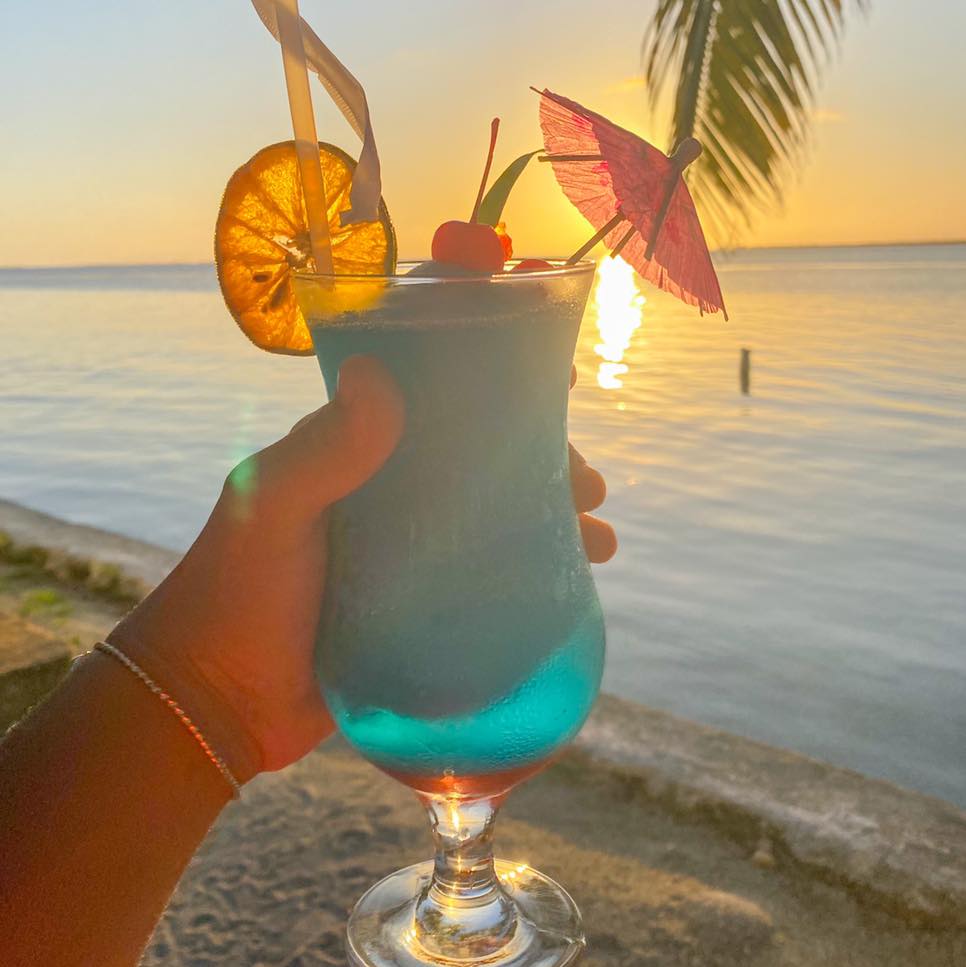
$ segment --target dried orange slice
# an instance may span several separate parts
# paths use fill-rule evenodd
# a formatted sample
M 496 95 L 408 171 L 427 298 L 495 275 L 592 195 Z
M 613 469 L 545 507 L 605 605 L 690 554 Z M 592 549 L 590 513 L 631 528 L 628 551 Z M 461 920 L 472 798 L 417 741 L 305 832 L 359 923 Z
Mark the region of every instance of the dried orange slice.
M 291 272 L 311 269 L 309 235 L 294 143 L 290 140 L 263 148 L 232 175 L 225 189 L 215 228 L 215 258 L 219 282 L 226 305 L 243 332 L 260 348 L 277 353 L 305 355 L 313 353 L 310 335 L 294 296 Z M 328 143 L 318 144 L 325 185 L 333 263 L 336 275 L 392 275 L 396 264 L 396 240 L 385 202 L 380 200 L 379 221 L 342 226 L 339 213 L 349 208 L 349 193 L 356 162 L 342 150 Z

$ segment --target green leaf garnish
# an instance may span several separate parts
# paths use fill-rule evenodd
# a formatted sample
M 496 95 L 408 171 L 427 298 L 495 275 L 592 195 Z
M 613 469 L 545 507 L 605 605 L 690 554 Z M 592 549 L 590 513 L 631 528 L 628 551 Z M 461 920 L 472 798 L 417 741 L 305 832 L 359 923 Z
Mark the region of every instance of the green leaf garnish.
M 481 202 L 477 218 L 477 222 L 495 227 L 501 219 L 502 212 L 512 188 L 532 157 L 540 152 L 538 150 L 522 155 L 511 163 L 493 184 Z

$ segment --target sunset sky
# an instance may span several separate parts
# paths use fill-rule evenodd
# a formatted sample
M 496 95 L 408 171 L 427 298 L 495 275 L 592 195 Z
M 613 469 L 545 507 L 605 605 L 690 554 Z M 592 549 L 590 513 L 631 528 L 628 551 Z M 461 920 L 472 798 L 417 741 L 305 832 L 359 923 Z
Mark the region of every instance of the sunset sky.
M 0 154 L 0 265 L 210 261 L 213 225 L 222 187 L 231 173 L 261 146 L 291 136 L 278 50 L 247 0 L 171 0 L 158 4 L 53 0 L 36 6 L 18 5 L 14 30 L 9 15 L 0 42 L 2 150 Z M 384 193 L 396 224 L 402 255 L 422 256 L 441 220 L 468 217 L 482 165 L 491 116 L 504 119 L 496 167 L 538 144 L 537 99 L 527 86 L 547 86 L 586 104 L 666 148 L 664 126 L 649 115 L 639 73 L 640 40 L 653 5 L 645 0 L 491 0 L 486 4 L 432 0 L 333 2 L 301 0 L 303 15 L 367 88 L 384 171 Z M 870 14 L 851 16 L 842 48 L 828 68 L 816 103 L 814 139 L 808 162 L 789 186 L 784 209 L 759 219 L 743 239 L 749 246 L 966 239 L 966 58 L 962 54 L 966 7 L 955 0 L 871 0 Z M 526 172 L 505 214 L 519 253 L 566 254 L 587 236 L 586 225 L 564 199 L 546 165 Z M 320 136 L 358 154 L 358 143 L 318 85 L 314 85 Z

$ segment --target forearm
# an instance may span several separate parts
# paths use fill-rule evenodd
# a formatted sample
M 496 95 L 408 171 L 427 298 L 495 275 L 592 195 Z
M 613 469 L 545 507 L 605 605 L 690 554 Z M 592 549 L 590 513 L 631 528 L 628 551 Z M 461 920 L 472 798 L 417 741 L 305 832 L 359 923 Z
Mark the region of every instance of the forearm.
M 110 657 L 97 652 L 77 662 L 64 684 L 0 744 L 0 960 L 7 967 L 43 964 L 125 967 L 135 964 L 183 870 L 232 793 L 228 785 L 178 719 L 127 670 Z

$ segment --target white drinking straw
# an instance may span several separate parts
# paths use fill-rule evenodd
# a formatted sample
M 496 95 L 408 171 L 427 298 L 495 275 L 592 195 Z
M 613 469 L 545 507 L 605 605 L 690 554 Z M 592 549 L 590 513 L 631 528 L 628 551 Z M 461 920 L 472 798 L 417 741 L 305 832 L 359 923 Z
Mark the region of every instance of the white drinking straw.
M 340 222 L 343 226 L 380 220 L 381 214 L 381 168 L 365 92 L 360 83 L 303 19 L 300 23 L 302 51 L 308 70 L 315 73 L 328 94 L 363 143 L 358 163 L 353 174 L 349 200 L 350 207 L 340 213 Z M 253 6 L 263 24 L 277 41 L 281 43 L 279 27 L 279 0 L 252 0 Z
M 328 224 L 328 213 L 313 110 L 297 0 L 276 0 L 277 21 L 297 156 L 309 229 L 311 249 L 318 275 L 330 275 L 334 273 Z

